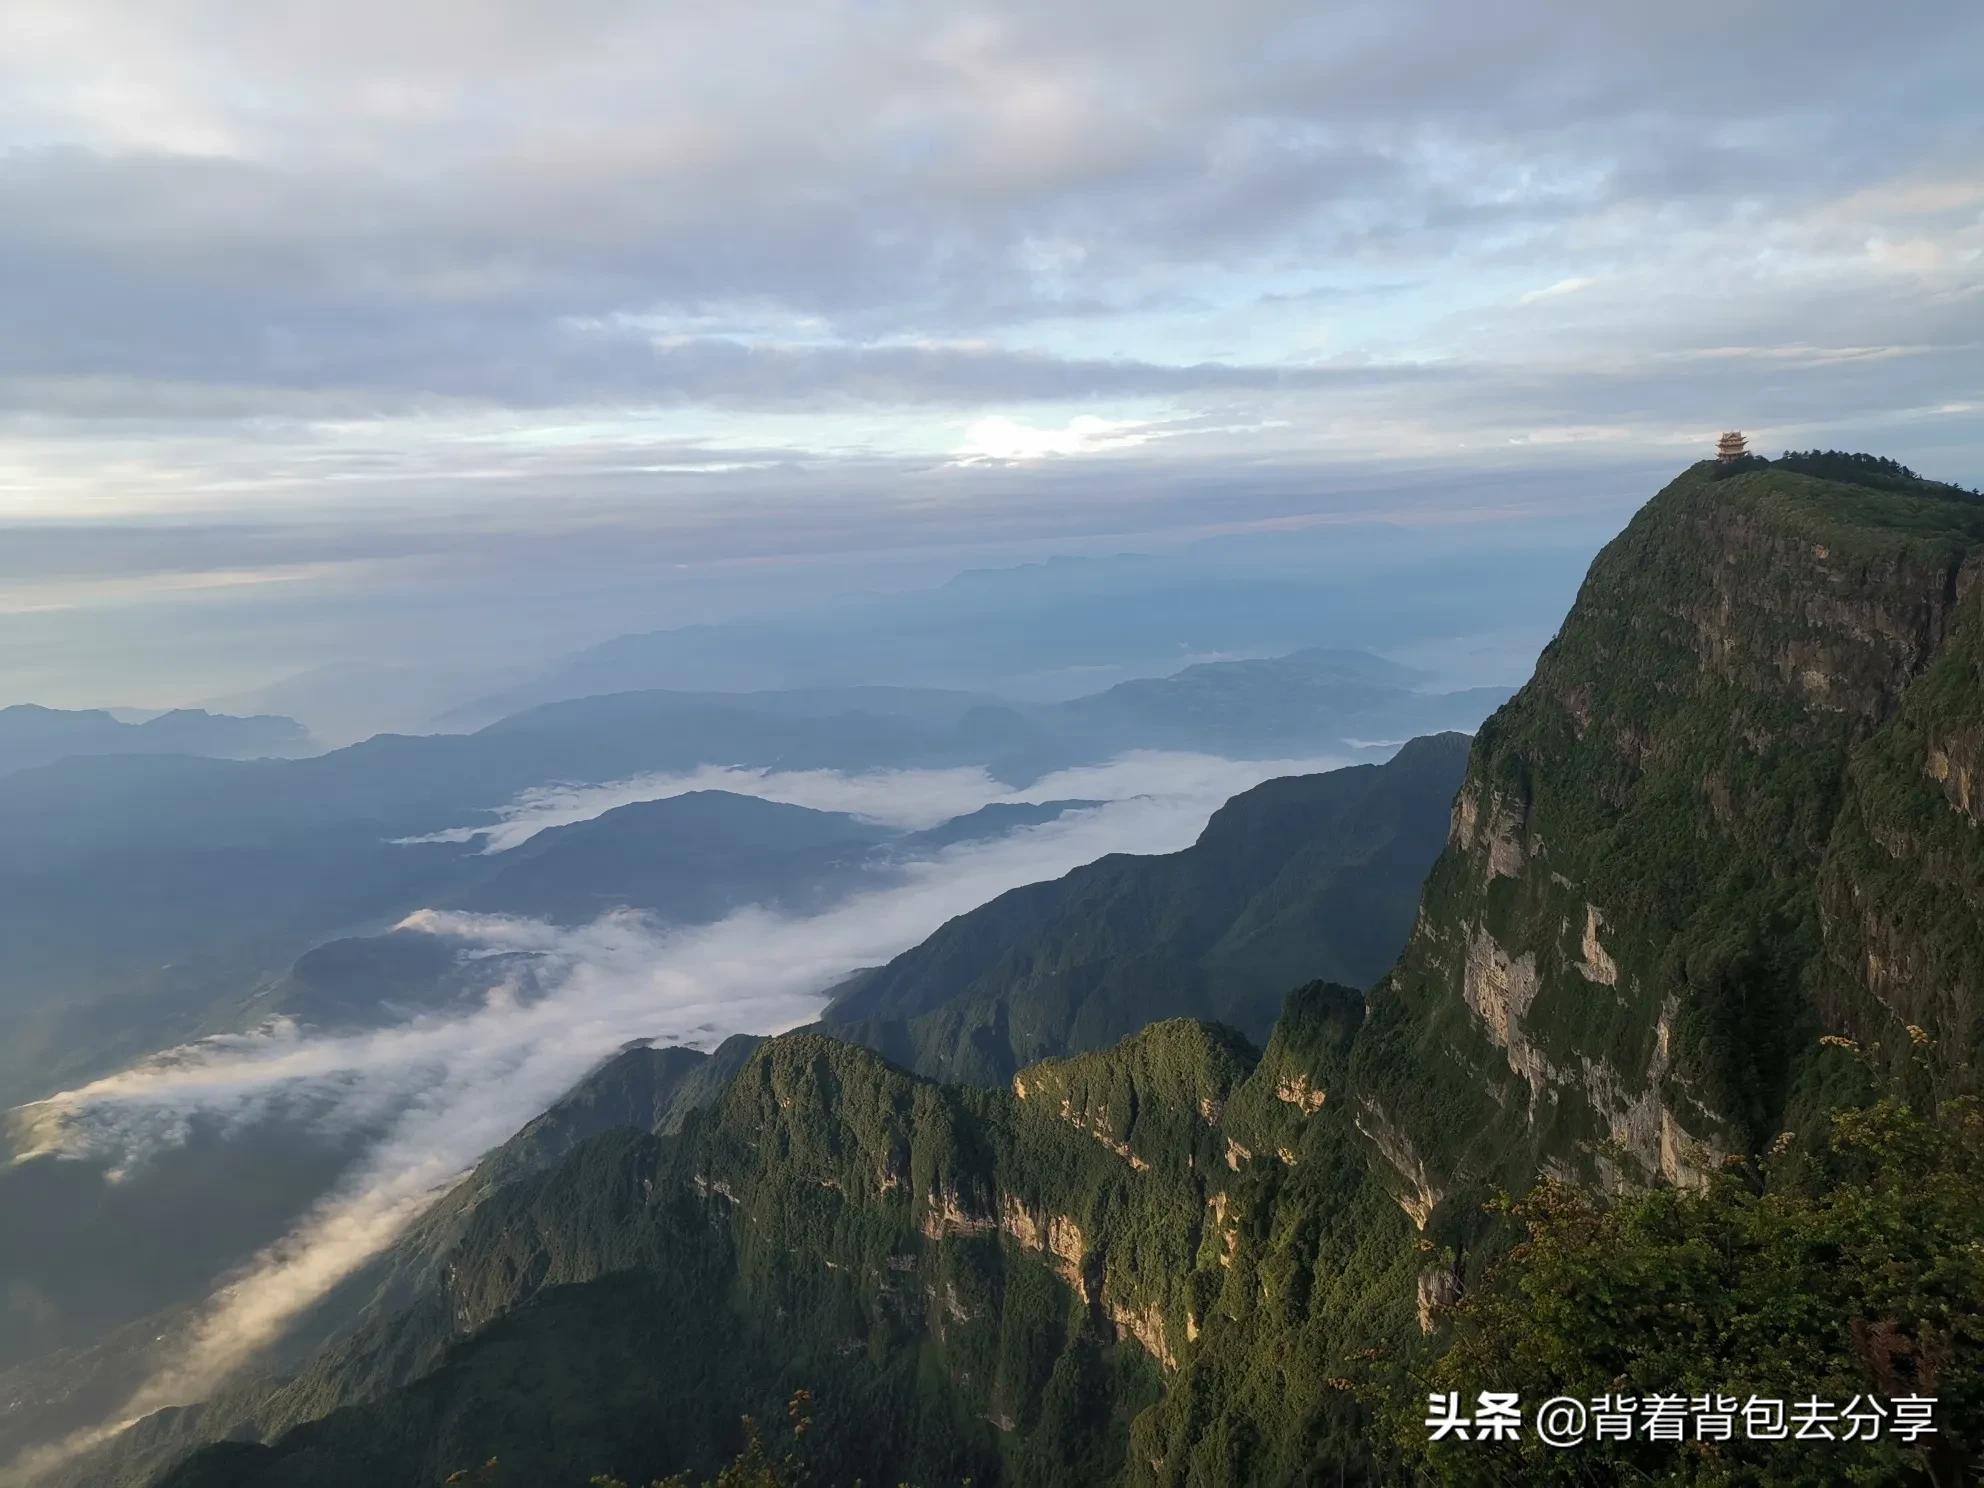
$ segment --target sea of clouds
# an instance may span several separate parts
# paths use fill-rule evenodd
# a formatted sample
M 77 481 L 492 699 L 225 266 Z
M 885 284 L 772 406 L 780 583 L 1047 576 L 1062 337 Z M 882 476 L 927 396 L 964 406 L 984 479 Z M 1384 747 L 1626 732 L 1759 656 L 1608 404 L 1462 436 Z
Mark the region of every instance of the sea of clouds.
M 645 774 L 605 783 L 553 783 L 531 788 L 491 812 L 489 821 L 404 839 L 403 843 L 481 843 L 485 854 L 509 851 L 548 829 L 590 820 L 620 807 L 697 791 L 724 791 L 824 811 L 846 813 L 887 827 L 924 830 L 994 803 L 1075 799 L 1117 801 L 1142 794 L 1179 802 L 1220 801 L 1264 779 L 1331 768 L 1346 762 L 1340 759 L 1233 760 L 1205 753 L 1134 750 L 1099 764 L 1074 767 L 1044 776 L 1023 790 L 1015 790 L 980 767 L 881 770 L 854 774 L 822 769 L 800 771 L 707 764 L 691 771 Z
M 1149 752 L 1050 776 L 1019 795 L 981 771 L 787 772 L 710 767 L 690 774 L 531 791 L 461 834 L 501 851 L 550 826 L 587 819 L 615 806 L 692 789 L 728 789 L 922 828 L 1001 800 L 1089 799 L 1104 803 L 993 839 L 962 843 L 907 864 L 885 887 L 865 887 L 823 912 L 798 917 L 747 907 L 716 923 L 664 931 L 634 912 L 616 912 L 576 929 L 528 919 L 420 910 L 401 927 L 455 937 L 476 953 L 531 952 L 535 993 L 505 982 L 468 1011 L 423 1015 L 383 1029 L 327 1034 L 289 1021 L 181 1047 L 39 1104 L 33 1125 L 50 1144 L 109 1163 L 118 1174 L 185 1136 L 196 1118 L 240 1127 L 309 1110 L 313 1122 L 371 1136 L 365 1156 L 281 1238 L 215 1287 L 194 1327 L 112 1421 L 61 1445 L 73 1453 L 159 1407 L 196 1401 L 272 1341 L 331 1288 L 388 1247 L 419 1214 L 476 1162 L 618 1049 L 642 1039 L 710 1048 L 734 1033 L 772 1034 L 814 1019 L 835 981 L 907 950 L 948 920 L 1012 888 L 1054 877 L 1111 852 L 1164 853 L 1190 844 L 1223 800 L 1263 779 L 1335 767 L 1336 759 L 1249 761 Z

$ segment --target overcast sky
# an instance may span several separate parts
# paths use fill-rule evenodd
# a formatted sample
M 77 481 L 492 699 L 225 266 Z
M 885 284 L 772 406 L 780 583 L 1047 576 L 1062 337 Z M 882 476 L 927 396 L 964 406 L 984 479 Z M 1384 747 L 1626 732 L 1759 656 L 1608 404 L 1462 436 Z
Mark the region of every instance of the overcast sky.
M 1588 470 L 1594 502 L 1630 505 L 1733 424 L 1762 444 L 1869 447 L 1968 483 L 1984 478 L 1984 6 L 1950 3 L 1277 3 L 653 3 L 649 0 L 9 0 L 0 59 L 0 647 L 16 652 L 7 687 L 115 702 L 143 679 L 95 672 L 123 634 L 255 592 L 260 620 L 323 635 L 341 608 L 426 587 L 529 591 L 546 536 L 604 588 L 676 576 L 656 622 L 720 610 L 792 582 L 770 571 L 915 554 L 934 568 L 1032 548 L 1133 547 L 1203 525 L 1477 504 L 1487 514 Z M 281 671 L 274 650 L 225 674 Z

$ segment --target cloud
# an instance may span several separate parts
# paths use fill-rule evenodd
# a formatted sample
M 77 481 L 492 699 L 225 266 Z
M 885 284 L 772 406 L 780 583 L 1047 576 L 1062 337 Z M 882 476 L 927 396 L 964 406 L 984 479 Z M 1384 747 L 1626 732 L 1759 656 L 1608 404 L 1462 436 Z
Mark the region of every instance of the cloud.
M 1518 305 L 1528 305 L 1540 301 L 1576 293 L 1589 288 L 1599 281 L 1594 277 L 1567 277 L 1544 287 L 1529 291 L 1519 296 Z
M 1653 14 L 1568 16 L 1547 0 L 1491 9 L 1426 1 L 1320 17 L 1295 2 L 1088 6 L 1078 22 L 1049 6 L 784 4 L 742 15 L 531 3 L 433 7 L 432 40 L 384 5 L 305 0 L 253 24 L 222 0 L 187 0 L 134 22 L 115 0 L 31 0 L 22 40 L 0 64 L 0 117 L 21 144 L 0 161 L 0 210 L 15 228 L 0 255 L 0 315 L 0 369 L 34 408 L 113 379 L 243 403 L 243 393 L 289 390 L 294 418 L 331 406 L 410 414 L 424 397 L 540 407 L 841 397 L 861 405 L 915 398 L 922 373 L 1106 392 L 1128 380 L 1207 381 L 1219 359 L 1179 353 L 1202 336 L 1266 332 L 1291 300 L 1382 275 L 1435 285 L 1352 334 L 1357 342 L 1429 326 L 1428 305 L 1508 303 L 1507 276 L 1585 245 L 1659 268 L 1709 237 L 1725 262 L 1745 258 L 1756 226 L 1853 203 L 1861 239 L 1908 244 L 1900 260 L 1930 266 L 1965 197 L 1907 181 L 1973 159 L 1975 7 L 1931 2 L 1894 17 L 1771 2 L 1747 17 L 1773 58 L 1715 45 L 1719 13 L 1702 3 Z M 1073 317 L 1114 356 L 1071 351 L 1044 329 Z M 917 352 L 981 340 L 980 360 Z M 1255 377 L 1309 360 L 1284 353 L 1248 370 Z
M 1214 809 L 1236 790 L 1284 772 L 1329 767 L 1330 760 L 1252 762 L 1148 753 L 1043 779 L 1035 791 L 1116 795 L 1107 805 L 903 865 L 899 881 L 807 918 L 747 909 L 715 925 L 665 932 L 624 911 L 572 931 L 518 918 L 423 910 L 403 927 L 456 937 L 484 950 L 535 952 L 537 997 L 508 984 L 465 1015 L 420 1017 L 386 1029 L 330 1036 L 285 1021 L 252 1033 L 204 1040 L 24 1109 L 25 1125 L 46 1143 L 129 1166 L 184 1138 L 195 1115 L 245 1124 L 306 1110 L 325 1129 L 378 1134 L 364 1160 L 284 1237 L 216 1289 L 175 1357 L 116 1413 L 115 1421 L 62 1444 L 69 1454 L 159 1407 L 196 1400 L 276 1337 L 327 1290 L 385 1248 L 438 1193 L 597 1063 L 633 1039 L 711 1046 L 734 1032 L 773 1033 L 815 1017 L 825 989 L 851 971 L 890 959 L 953 917 L 1017 886 L 1057 876 L 1109 852 L 1168 852 L 1190 844 Z M 960 782 L 930 782 L 916 818 L 927 819 L 945 788 L 944 810 L 967 799 Z M 890 776 L 845 782 L 846 792 L 879 800 L 903 782 Z
M 618 807 L 704 790 L 726 791 L 823 811 L 842 812 L 887 826 L 910 830 L 930 828 L 993 803 L 1066 799 L 1118 800 L 1143 795 L 1221 800 L 1266 778 L 1330 768 L 1332 763 L 1315 758 L 1235 761 L 1218 756 L 1178 751 L 1131 751 L 1103 763 L 1054 772 L 1017 791 L 978 767 L 885 770 L 852 775 L 827 769 L 798 771 L 730 766 L 702 766 L 689 772 L 653 773 L 600 784 L 559 784 L 530 788 L 494 811 L 495 823 L 452 828 L 401 840 L 405 844 L 482 842 L 486 855 L 512 850 L 546 829 L 590 820 Z
M 389 547 L 429 568 L 264 594 L 257 615 L 187 640 L 146 625 L 158 648 L 90 700 L 139 684 L 160 704 L 236 689 L 405 632 L 471 652 L 484 629 L 430 623 L 442 604 L 499 609 L 536 582 L 545 531 L 608 533 L 609 591 L 668 604 L 648 565 L 975 549 L 1106 535 L 1134 544 L 1207 510 L 1238 521 L 1324 512 L 1371 474 L 1508 472 L 1506 488 L 1629 466 L 1649 483 L 1731 424 L 1788 443 L 1867 446 L 1970 482 L 1984 453 L 1975 419 L 1935 410 L 1975 401 L 1984 328 L 1975 77 L 1984 10 L 1950 0 L 1880 11 L 1766 0 L 1743 17 L 1768 50 L 1723 45 L 1724 14 L 1706 0 L 1639 9 L 1422 0 L 1330 10 L 1283 0 L 1083 5 L 772 0 L 747 12 L 521 0 L 405 7 L 297 0 L 249 18 L 227 0 L 133 8 L 116 0 L 21 0 L 0 77 L 0 553 L 25 553 L 52 519 L 89 524 L 107 551 L 142 517 L 171 517 L 158 566 L 275 571 L 329 540 Z M 66 649 L 115 595 L 7 634 L 18 689 L 74 689 L 86 671 Z M 1919 349 L 1872 367 L 1833 357 L 1751 371 L 1705 360 L 1736 346 Z M 158 696 L 193 664 L 252 633 L 288 653 Z M 249 563 L 192 556 L 279 518 Z M 552 596 L 517 631 L 563 624 L 601 638 Z M 89 638 L 91 668 L 118 666 L 115 637 Z
M 1019 461 L 1088 454 L 1104 450 L 1130 448 L 1158 436 L 1149 426 L 1133 420 L 1107 419 L 1092 415 L 1080 415 L 1058 428 L 1036 427 L 1005 416 L 990 416 L 973 421 L 965 430 L 965 439 L 953 458 L 963 464 L 985 461 Z
M 710 765 L 686 772 L 653 773 L 600 784 L 559 784 L 533 787 L 495 811 L 495 823 L 449 829 L 403 840 L 408 843 L 482 841 L 484 853 L 498 853 L 515 848 L 546 829 L 593 819 L 617 807 L 703 790 L 726 791 L 824 811 L 843 812 L 885 825 L 909 829 L 928 828 L 1008 795 L 1010 789 L 979 768 L 893 770 L 854 775 L 828 770 L 797 771 Z
M 48 613 L 113 603 L 128 604 L 166 595 L 199 595 L 274 584 L 307 584 L 350 571 L 342 565 L 298 563 L 264 569 L 228 569 L 153 573 L 137 577 L 10 584 L 0 594 L 0 616 Z

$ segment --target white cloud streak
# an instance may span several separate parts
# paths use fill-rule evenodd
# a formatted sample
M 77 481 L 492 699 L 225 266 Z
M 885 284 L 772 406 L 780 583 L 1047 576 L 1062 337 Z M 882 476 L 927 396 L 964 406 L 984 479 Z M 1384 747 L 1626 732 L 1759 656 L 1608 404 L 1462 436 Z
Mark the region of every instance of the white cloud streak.
M 1525 305 L 1577 293 L 1595 285 L 1598 281 L 1594 277 L 1580 276 L 1561 279 L 1546 286 L 1526 292 L 1519 297 L 1518 304 Z
M 707 764 L 686 772 L 656 772 L 598 784 L 552 784 L 531 788 L 497 810 L 493 824 L 461 827 L 403 840 L 409 843 L 483 841 L 485 854 L 514 849 L 544 830 L 590 820 L 619 807 L 705 790 L 724 791 L 820 810 L 848 813 L 881 824 L 915 831 L 972 811 L 1009 791 L 981 768 L 898 770 L 851 775 L 829 770 L 794 771 Z
M 1144 793 L 1226 797 L 1263 779 L 1330 768 L 1341 760 L 1302 759 L 1239 761 L 1192 752 L 1132 751 L 1104 763 L 1054 772 L 1018 792 L 978 767 L 888 770 L 852 775 L 830 770 L 787 771 L 770 768 L 706 765 L 691 771 L 651 773 L 598 784 L 553 784 L 531 788 L 496 810 L 494 823 L 458 827 L 399 841 L 413 843 L 482 841 L 485 855 L 512 850 L 545 830 L 591 820 L 617 808 L 703 790 L 725 791 L 818 810 L 847 813 L 881 825 L 909 830 L 922 830 L 995 803 L 1071 799 L 1116 800 Z

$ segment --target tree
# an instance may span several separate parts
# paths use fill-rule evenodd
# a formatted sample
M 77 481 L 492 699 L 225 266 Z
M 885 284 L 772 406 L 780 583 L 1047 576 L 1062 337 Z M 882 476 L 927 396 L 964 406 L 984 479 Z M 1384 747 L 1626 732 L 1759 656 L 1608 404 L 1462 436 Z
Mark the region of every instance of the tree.
M 811 1422 L 811 1392 L 800 1389 L 787 1402 L 788 1425 L 793 1445 L 783 1457 L 773 1458 L 753 1417 L 743 1417 L 746 1442 L 744 1449 L 732 1462 L 720 1469 L 714 1479 L 705 1481 L 700 1488 L 800 1488 L 809 1481 L 809 1474 L 799 1450 Z M 653 1482 L 649 1488 L 698 1488 L 685 1471 Z M 594 1476 L 589 1488 L 628 1488 L 622 1480 L 608 1476 Z

